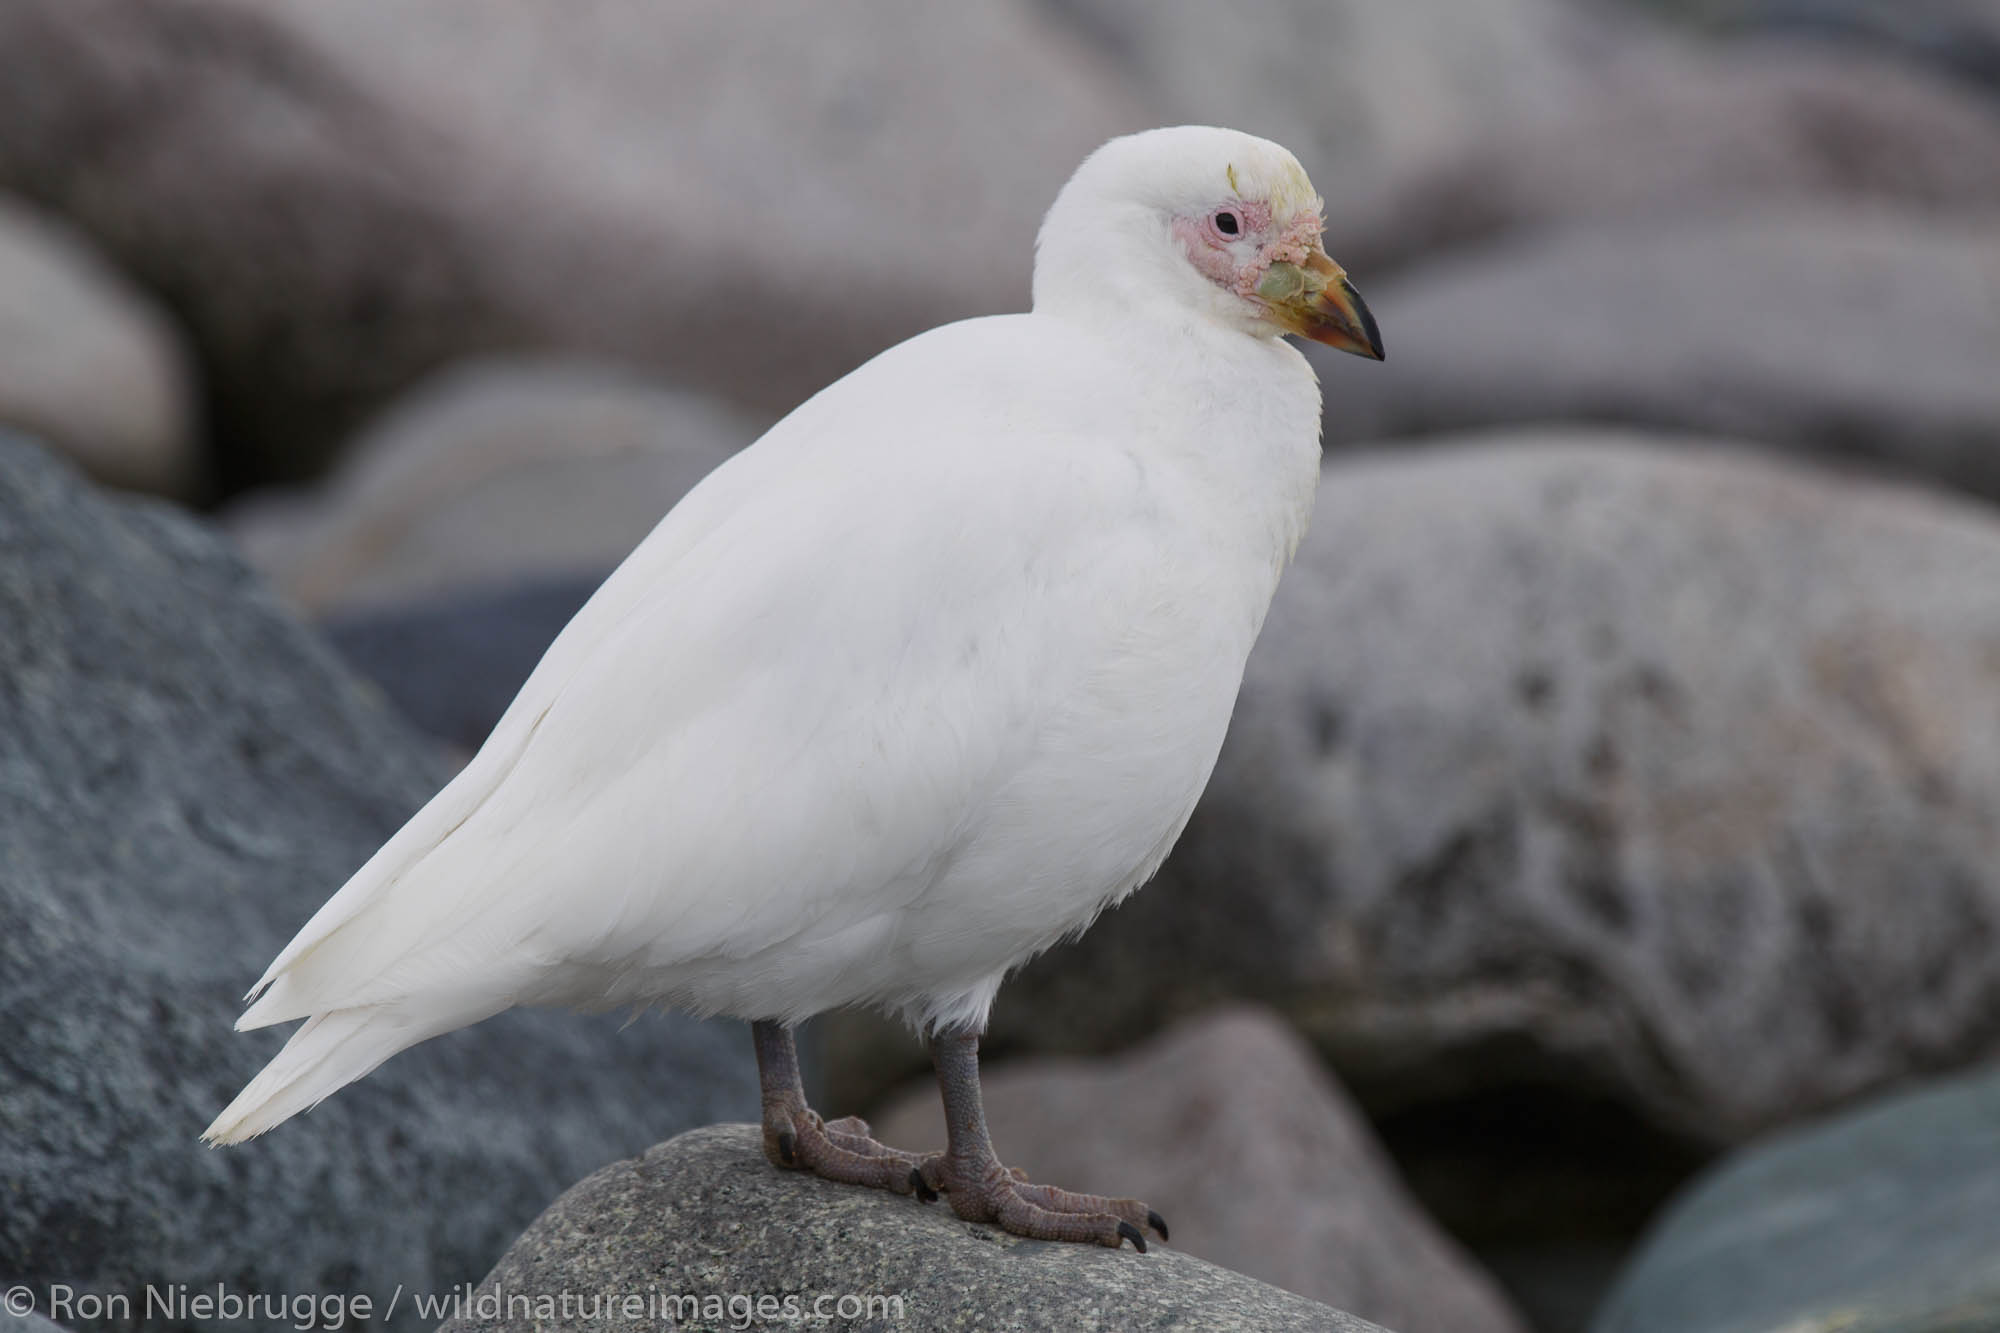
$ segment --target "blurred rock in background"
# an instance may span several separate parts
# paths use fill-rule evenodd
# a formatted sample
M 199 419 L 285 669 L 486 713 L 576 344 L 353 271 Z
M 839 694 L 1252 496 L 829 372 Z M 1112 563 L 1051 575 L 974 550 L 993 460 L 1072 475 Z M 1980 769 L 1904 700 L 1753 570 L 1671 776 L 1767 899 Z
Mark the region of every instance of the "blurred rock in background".
M 521 581 L 604 571 L 621 561 L 693 485 L 762 431 L 757 421 L 711 400 L 583 363 L 515 360 L 472 363 L 439 373 L 397 401 L 353 440 L 338 471 L 315 490 L 255 492 L 230 507 L 223 520 L 254 565 L 289 599 L 308 612 L 356 612 Z
M 2000 217 L 2000 102 L 1882 54 L 1825 44 L 1761 40 L 1717 49 L 1658 36 L 1620 44 L 1587 90 L 1551 114 L 1483 121 L 1427 153 L 1397 160 L 1395 175 L 1378 189 L 1328 192 L 1329 228 L 1349 269 L 1366 274 L 1421 261 L 1441 251 L 1531 229 L 1599 221 L 1698 222 L 1770 212 L 1887 213 L 1913 220 L 1959 217 L 1992 221 Z
M 1904 477 L 1927 478 L 2000 499 L 2000 217 L 1980 223 L 1791 209 L 1743 218 L 1684 218 L 1552 227 L 1434 262 L 1369 296 L 1382 328 L 1395 330 L 1389 360 L 1369 375 L 1321 356 L 1329 439 L 1368 441 L 1494 423 L 1593 421 L 1702 432 Z
M 1988 1068 L 1891 1097 L 1873 1099 L 1847 1112 L 1761 1140 L 1728 1157 L 1679 1197 L 1654 1227 L 1592 1326 L 1592 1333 L 1937 1333 L 2000 1328 L 2000 1070 Z
M 1176 120 L 1232 124 L 1293 146 L 1327 196 L 1328 242 L 1380 315 L 1390 361 L 1322 360 L 1330 464 L 1314 533 L 1273 612 L 1212 791 L 1159 882 L 1001 993 L 995 1054 L 1080 1056 L 1048 1089 L 1112 1086 L 1149 1066 L 1105 1058 L 1219 1002 L 1260 1001 L 1312 1042 L 1364 1108 L 1411 1189 L 1544 1333 L 1580 1333 L 1648 1215 L 1709 1156 L 1920 1076 L 2000 1055 L 2000 878 L 2000 122 L 2000 11 L 1988 0 L 1336 0 L 993 0 L 977 5 L 471 0 L 19 0 L 0 8 L 0 422 L 32 431 L 107 483 L 212 505 L 264 575 L 436 741 L 473 748 L 575 606 L 689 486 L 798 400 L 877 350 L 932 323 L 1024 305 L 1035 225 L 1060 182 L 1106 136 Z M 375 835 L 443 776 L 430 741 L 386 739 L 364 782 L 320 762 L 390 725 L 298 641 L 227 664 L 276 630 L 264 594 L 193 538 L 127 550 L 118 520 L 77 519 L 109 551 L 61 556 L 4 509 L 3 589 L 134 587 L 62 633 L 62 667 L 0 689 L 51 728 L 10 786 L 28 829 L 95 828 L 75 856 L 137 856 L 57 894 L 43 843 L 0 843 L 0 900 L 85 939 L 97 914 L 149 911 L 148 941 L 100 940 L 99 973 L 123 970 L 118 1010 L 201 1014 L 169 1024 L 200 1087 L 162 1094 L 144 1077 L 77 1093 L 75 1062 L 0 1077 L 0 1110 L 50 1079 L 93 1129 L 49 1158 L 0 1147 L 0 1187 L 29 1178 L 63 1263 L 93 1238 L 216 1271 L 263 1249 L 225 1238 L 212 1261 L 152 1246 L 100 1164 L 47 1168 L 150 1119 L 136 1168 L 179 1183 L 180 1121 L 239 1075 L 226 1001 Z M 128 847 L 113 836 L 171 752 L 269 728 L 320 757 L 244 770 L 214 755 L 228 848 L 175 828 Z M 423 1080 L 422 1063 L 322 1109 L 353 1132 L 280 1158 L 338 1195 L 377 1178 L 376 1148 L 412 1182 L 465 1160 L 440 1125 L 475 1114 L 460 1097 L 388 1148 L 366 1102 Z M 906 1035 L 843 1015 L 826 1022 L 835 1111 L 866 1110 L 922 1063 Z M 158 659 L 82 777 L 52 781 L 64 694 L 140 653 Z M 1312 1235 L 1375 1188 L 1303 1170 L 1256 1221 Z M 185 667 L 304 674 L 281 710 L 203 694 L 222 721 L 193 726 Z M 176 971 L 166 953 L 207 947 L 199 924 L 249 910 L 222 887 L 276 859 L 286 909 Z M 1933 1176 L 1889 1136 L 1852 1137 L 1855 1179 L 1915 1198 Z M 1665 1293 L 1711 1279 L 1644 1256 L 1612 1310 L 1683 1312 Z M 515 1222 L 584 1169 L 566 1148 L 507 1178 Z M 673 1129 L 621 1092 L 572 1124 L 646 1143 Z M 1226 1081 L 1277 1048 L 1246 1034 L 1189 1057 L 1188 1083 Z M 1805 1260 L 1767 1265 L 1772 1319 L 1820 1318 Z M 1242 1221 L 1210 1237 L 1233 1262 L 1311 1263 Z M 490 1211 L 430 1254 L 437 1272 L 504 1238 Z M 1674 1254 L 1722 1253 L 1736 1233 L 1667 1226 Z M 61 1038 L 124 1060 L 109 1010 Z M 1113 1145 L 1078 1131 L 1049 1145 L 1122 1175 Z M 540 1032 L 441 1043 L 469 1068 Z M 1971 1292 L 1984 1271 L 1952 1252 L 1922 1274 Z M 651 1042 L 582 1050 L 615 1079 Z M 1355 1127 L 1300 1092 L 1327 1143 Z M 88 706 L 69 721 L 72 745 L 99 734 Z M 16 620 L 0 639 L 32 645 L 44 622 Z M 1429 1287 L 1418 1261 L 1379 1290 Z M 2000 1215 L 1968 1184 L 1965 1217 Z M 1852 1193 L 1809 1205 L 1868 1215 Z M 20 1012 L 64 1013 L 30 987 Z
M 71 218 L 177 311 L 204 356 L 222 476 L 235 485 L 317 472 L 356 424 L 423 373 L 458 357 L 499 349 L 567 348 L 667 372 L 764 412 L 785 408 L 885 345 L 949 319 L 1024 305 L 1033 232 L 1052 194 L 1091 147 L 1153 119 L 1087 48 L 1027 1 L 946 8 L 882 0 L 836 12 L 799 0 L 764 0 L 718 8 L 609 0 L 560 7 L 484 0 L 248 3 L 244 0 L 20 0 L 0 11 L 0 182 Z
M 496 585 L 467 587 L 433 597 L 420 597 L 392 605 L 331 612 L 317 623 L 320 630 L 352 670 L 381 690 L 404 717 L 448 746 L 454 759 L 462 762 L 479 748 L 562 628 L 576 615 L 603 580 L 600 573 L 527 579 Z
M 1586 100 L 1600 84 L 1603 62 L 1633 40 L 1626 29 L 1561 0 L 1492 0 L 1472 7 L 1447 0 L 1403 0 L 1390 5 L 1287 0 L 1228 8 L 1193 0 L 1047 0 L 1048 4 L 1134 84 L 1158 123 L 1216 123 L 1273 138 L 1297 153 L 1329 201 L 1366 194 L 1410 162 L 1447 152 L 1492 125 L 1554 117 Z
M 86 240 L 55 219 L 0 196 L 0 426 L 41 435 L 104 483 L 184 498 L 193 498 L 201 482 L 190 359 L 177 329 L 146 294 L 92 252 Z
M 1617 0 L 1719 32 L 1762 31 L 1831 38 L 1861 46 L 1881 48 L 1994 88 L 2000 88 L 2000 10 L 1989 0 Z

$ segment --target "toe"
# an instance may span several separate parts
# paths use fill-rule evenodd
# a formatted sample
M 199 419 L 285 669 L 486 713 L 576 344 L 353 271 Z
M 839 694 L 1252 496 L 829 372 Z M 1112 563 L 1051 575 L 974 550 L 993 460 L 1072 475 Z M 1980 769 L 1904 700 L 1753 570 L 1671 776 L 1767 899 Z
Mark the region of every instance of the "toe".
M 1022 1184 L 1017 1187 L 1022 1196 L 1040 1207 L 1056 1212 L 1091 1214 L 1108 1214 L 1131 1225 L 1135 1230 L 1150 1227 L 1164 1240 L 1169 1237 L 1165 1219 L 1141 1200 L 1076 1193 L 1046 1185 Z

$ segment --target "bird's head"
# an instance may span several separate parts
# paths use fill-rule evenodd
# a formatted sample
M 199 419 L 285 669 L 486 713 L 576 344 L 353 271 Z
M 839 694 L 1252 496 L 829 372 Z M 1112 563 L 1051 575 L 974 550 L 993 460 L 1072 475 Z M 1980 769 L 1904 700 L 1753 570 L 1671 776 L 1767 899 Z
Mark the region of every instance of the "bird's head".
M 1378 361 L 1384 354 L 1374 319 L 1343 271 L 1321 246 L 1322 202 L 1294 155 L 1270 141 L 1226 129 L 1188 126 L 1155 130 L 1111 140 L 1081 165 L 1051 207 L 1038 238 L 1034 293 L 1036 308 L 1139 311 L 1163 306 L 1268 338 L 1291 333 Z

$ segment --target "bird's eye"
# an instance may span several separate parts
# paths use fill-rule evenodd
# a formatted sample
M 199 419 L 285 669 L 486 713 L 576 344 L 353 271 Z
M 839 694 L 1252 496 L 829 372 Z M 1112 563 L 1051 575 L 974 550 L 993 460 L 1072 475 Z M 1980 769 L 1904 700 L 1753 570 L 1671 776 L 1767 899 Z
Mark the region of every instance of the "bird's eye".
M 1214 224 L 1219 232 L 1227 236 L 1237 236 L 1241 230 L 1241 224 L 1237 214 L 1233 211 L 1225 209 L 1216 213 L 1214 217 Z

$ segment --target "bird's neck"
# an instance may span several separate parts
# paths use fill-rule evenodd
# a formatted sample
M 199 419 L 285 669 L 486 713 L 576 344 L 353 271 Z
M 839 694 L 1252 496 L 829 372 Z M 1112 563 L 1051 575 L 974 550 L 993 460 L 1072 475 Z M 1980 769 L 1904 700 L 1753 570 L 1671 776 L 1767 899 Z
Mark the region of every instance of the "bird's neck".
M 1300 352 L 1283 340 L 1245 333 L 1179 310 L 1107 312 L 1060 306 L 1053 312 L 1037 308 L 1034 318 L 1056 321 L 1101 355 L 1086 358 L 1118 372 L 1095 375 L 1109 397 L 1099 408 L 1143 438 L 1148 459 L 1171 467 L 1200 502 L 1191 520 L 1214 525 L 1216 540 L 1239 540 L 1255 562 L 1271 556 L 1281 569 L 1303 536 L 1317 490 L 1321 409 L 1318 379 Z

